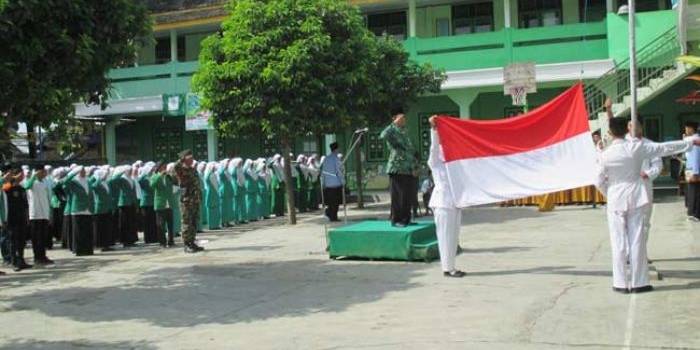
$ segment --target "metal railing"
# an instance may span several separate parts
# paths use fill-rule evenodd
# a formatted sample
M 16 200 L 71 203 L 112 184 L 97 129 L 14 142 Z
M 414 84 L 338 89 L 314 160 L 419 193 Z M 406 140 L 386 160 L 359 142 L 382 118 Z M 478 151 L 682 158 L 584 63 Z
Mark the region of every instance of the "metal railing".
M 652 79 L 663 77 L 663 72 L 675 67 L 675 61 L 681 49 L 676 26 L 674 26 L 640 49 L 637 54 L 637 64 L 638 80 L 636 88 L 647 87 Z M 622 103 L 625 97 L 631 93 L 629 67 L 629 58 L 619 62 L 610 70 L 594 81 L 585 85 L 584 94 L 589 114 L 589 119 L 597 119 L 599 113 L 604 111 L 604 102 L 609 96 L 613 103 Z

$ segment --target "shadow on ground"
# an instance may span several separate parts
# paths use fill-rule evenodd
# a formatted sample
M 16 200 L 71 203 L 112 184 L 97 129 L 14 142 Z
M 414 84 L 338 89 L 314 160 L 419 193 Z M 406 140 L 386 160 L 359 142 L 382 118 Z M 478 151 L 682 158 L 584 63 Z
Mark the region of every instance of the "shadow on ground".
M 6 311 L 21 310 L 34 310 L 52 317 L 63 317 L 82 322 L 97 322 L 133 320 L 140 320 L 164 327 L 186 327 L 203 324 L 249 322 L 274 318 L 302 316 L 313 313 L 340 312 L 354 305 L 368 303 L 385 298 L 387 294 L 413 288 L 419 285 L 411 280 L 422 274 L 422 270 L 429 268 L 427 264 L 393 263 L 379 263 L 373 264 L 346 262 L 342 263 L 317 260 L 297 260 L 284 262 L 206 265 L 165 268 L 145 272 L 141 279 L 130 284 L 96 288 L 78 287 L 49 289 L 22 296 L 15 296 L 1 301 L 9 304 Z
M 58 350 L 89 349 L 111 350 L 114 349 L 130 349 L 149 350 L 157 348 L 145 342 L 96 342 L 87 340 L 65 341 L 42 341 L 18 339 L 13 339 L 5 342 L 0 346 L 0 350 L 10 350 L 21 349 L 26 350 L 45 349 Z

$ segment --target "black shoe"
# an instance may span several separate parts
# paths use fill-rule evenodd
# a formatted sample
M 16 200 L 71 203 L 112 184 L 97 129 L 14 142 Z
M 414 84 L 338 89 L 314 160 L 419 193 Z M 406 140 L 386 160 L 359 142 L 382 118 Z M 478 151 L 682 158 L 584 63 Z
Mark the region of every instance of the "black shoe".
M 192 248 L 199 252 L 206 250 L 204 248 L 199 246 L 195 243 L 192 243 Z
M 27 262 L 22 262 L 24 263 L 20 264 L 20 268 L 23 269 L 30 269 L 34 266 L 29 264 L 25 263 Z
M 0 276 L 5 275 L 6 275 L 6 273 L 2 271 L 0 271 Z
M 43 266 L 52 265 L 55 263 L 53 261 L 47 258 L 43 259 L 37 260 L 35 262 L 35 265 L 39 266 Z
M 176 246 L 175 242 L 171 241 L 172 242 L 168 242 L 167 245 L 168 248 L 171 248 Z
M 184 250 L 185 253 L 197 253 L 201 251 L 197 249 L 199 247 L 197 247 L 192 244 L 193 245 L 185 245 Z
M 650 285 L 645 286 L 632 288 L 630 289 L 630 293 L 636 294 L 641 293 L 649 292 L 653 291 L 653 287 Z
M 103 248 L 102 247 L 101 252 L 108 252 L 113 251 L 116 249 L 109 247 L 104 247 L 106 248 Z
M 622 288 L 614 287 L 611 289 L 615 292 L 623 294 L 629 294 L 630 292 L 630 290 L 626 288 Z
M 18 272 L 22 270 L 23 269 L 19 266 L 14 266 L 13 269 L 14 272 Z
M 455 271 L 447 272 L 443 272 L 443 275 L 446 277 L 457 278 L 461 278 L 465 276 L 466 274 L 465 272 L 458 270 L 453 270 Z

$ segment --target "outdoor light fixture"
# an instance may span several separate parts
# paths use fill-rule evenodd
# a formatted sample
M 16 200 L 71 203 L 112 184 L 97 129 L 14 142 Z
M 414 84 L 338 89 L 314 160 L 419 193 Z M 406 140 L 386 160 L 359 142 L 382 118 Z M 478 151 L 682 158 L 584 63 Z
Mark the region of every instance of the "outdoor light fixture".
M 629 9 L 628 5 L 624 5 L 620 6 L 617 12 L 617 15 L 628 15 L 629 13 Z

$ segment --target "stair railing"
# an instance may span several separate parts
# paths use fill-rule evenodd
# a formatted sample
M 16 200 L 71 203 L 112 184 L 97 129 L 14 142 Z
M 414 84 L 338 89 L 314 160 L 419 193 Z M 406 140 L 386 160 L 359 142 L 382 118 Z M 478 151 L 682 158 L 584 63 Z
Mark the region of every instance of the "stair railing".
M 663 72 L 675 66 L 675 60 L 678 56 L 680 51 L 677 28 L 675 26 L 661 34 L 638 51 L 637 56 L 638 79 L 637 88 L 648 86 L 652 79 L 662 77 Z M 585 85 L 584 92 L 585 99 L 589 114 L 589 119 L 597 119 L 599 113 L 604 111 L 604 103 L 607 97 L 612 99 L 613 103 L 622 103 L 625 96 L 630 95 L 629 64 L 629 57 L 618 63 L 610 70 L 597 79 Z

